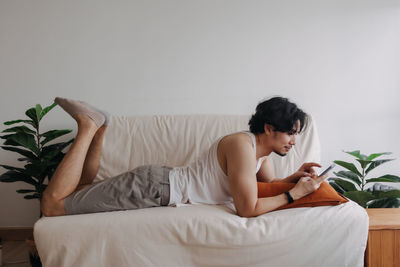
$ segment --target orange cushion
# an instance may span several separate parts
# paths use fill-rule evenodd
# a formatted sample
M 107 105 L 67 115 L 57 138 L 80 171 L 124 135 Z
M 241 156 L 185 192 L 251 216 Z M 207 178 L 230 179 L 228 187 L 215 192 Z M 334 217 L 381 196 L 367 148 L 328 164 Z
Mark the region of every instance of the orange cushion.
M 284 205 L 274 210 L 279 210 L 283 209 L 305 207 L 328 206 L 338 205 L 350 201 L 334 190 L 335 189 L 326 182 L 322 182 L 319 188 L 314 192 L 304 197 L 294 201 L 293 203 Z M 276 196 L 288 191 L 294 187 L 297 183 L 275 182 L 268 183 L 264 182 L 258 182 L 258 198 Z

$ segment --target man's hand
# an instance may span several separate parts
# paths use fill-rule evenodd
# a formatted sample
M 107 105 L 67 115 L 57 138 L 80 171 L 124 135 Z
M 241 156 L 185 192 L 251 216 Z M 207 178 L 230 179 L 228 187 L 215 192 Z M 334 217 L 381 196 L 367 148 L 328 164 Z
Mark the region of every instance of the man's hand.
M 319 188 L 321 183 L 328 177 L 328 173 L 323 176 L 319 177 L 315 175 L 311 177 L 302 177 L 293 188 L 289 191 L 292 196 L 294 200 L 296 200 L 305 196 L 315 191 Z
M 307 162 L 309 163 L 304 163 L 299 169 L 298 171 L 300 172 L 304 172 L 310 174 L 310 176 L 312 176 L 317 175 L 314 169 L 312 168 L 315 167 L 323 167 L 320 164 L 312 162 Z
M 306 163 L 305 163 L 299 168 L 300 169 L 285 179 L 285 182 L 298 182 L 300 178 L 305 177 L 312 177 L 317 174 L 316 173 L 313 168 L 314 167 L 321 167 L 321 165 L 317 163 L 312 162 Z

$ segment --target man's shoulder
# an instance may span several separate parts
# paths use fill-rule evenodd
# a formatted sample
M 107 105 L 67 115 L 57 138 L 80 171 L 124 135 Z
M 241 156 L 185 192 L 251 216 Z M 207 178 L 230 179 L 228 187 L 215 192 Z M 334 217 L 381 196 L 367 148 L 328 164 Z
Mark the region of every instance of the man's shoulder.
M 245 132 L 237 132 L 224 136 L 221 140 L 222 142 L 229 143 L 252 143 L 251 141 L 251 137 Z
M 240 150 L 248 150 L 253 148 L 253 146 L 251 138 L 247 133 L 243 132 L 237 132 L 239 133 L 234 133 L 226 136 L 221 139 L 219 146 L 223 151 L 228 152 L 234 152 L 239 149 Z

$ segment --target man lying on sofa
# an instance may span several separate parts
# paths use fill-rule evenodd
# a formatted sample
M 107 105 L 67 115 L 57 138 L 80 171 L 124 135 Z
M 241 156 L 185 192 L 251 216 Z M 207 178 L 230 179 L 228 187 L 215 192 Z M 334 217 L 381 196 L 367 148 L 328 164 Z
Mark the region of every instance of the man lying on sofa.
M 41 209 L 45 216 L 54 216 L 146 208 L 160 206 L 167 206 L 183 203 L 225 204 L 233 202 L 239 216 L 252 217 L 266 213 L 316 191 L 327 176 L 317 177 L 312 167 L 321 167 L 316 163 L 304 163 L 297 172 L 281 181 L 297 183 L 293 188 L 284 193 L 269 197 L 258 197 L 257 181 L 270 182 L 274 181 L 274 174 L 267 156 L 274 152 L 284 157 L 296 143 L 296 135 L 301 132 L 307 120 L 307 115 L 293 103 L 282 97 L 275 97 L 258 104 L 256 111 L 249 121 L 250 131 L 233 133 L 218 139 L 202 157 L 184 167 L 171 167 L 155 165 L 140 166 L 132 170 L 99 182 L 92 183 L 99 169 L 103 138 L 110 119 L 109 114 L 84 102 L 57 97 L 54 101 L 76 120 L 78 127 L 77 135 L 69 150 L 57 168 L 46 189 L 43 194 Z

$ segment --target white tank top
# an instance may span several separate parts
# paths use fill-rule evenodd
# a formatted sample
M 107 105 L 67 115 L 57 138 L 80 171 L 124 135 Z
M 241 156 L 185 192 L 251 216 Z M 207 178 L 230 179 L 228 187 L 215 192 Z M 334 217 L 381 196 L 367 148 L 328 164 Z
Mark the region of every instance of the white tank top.
M 169 174 L 170 190 L 170 200 L 169 205 L 175 205 L 183 203 L 200 204 L 225 204 L 232 203 L 233 199 L 230 193 L 228 178 L 220 167 L 217 157 L 217 148 L 220 141 L 223 137 L 220 137 L 210 148 L 195 161 L 184 167 L 176 167 L 171 170 Z M 245 132 L 251 137 L 254 149 L 256 154 L 256 142 L 254 134 L 250 132 Z M 260 169 L 263 158 L 257 160 L 257 166 L 256 173 Z

